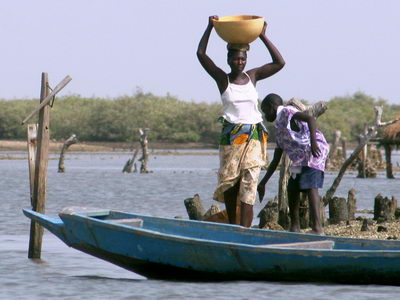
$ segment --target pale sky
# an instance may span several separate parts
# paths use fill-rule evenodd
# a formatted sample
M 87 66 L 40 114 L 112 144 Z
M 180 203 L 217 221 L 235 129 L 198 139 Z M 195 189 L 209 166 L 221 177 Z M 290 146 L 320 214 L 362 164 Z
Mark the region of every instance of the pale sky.
M 247 14 L 263 16 L 268 23 L 267 35 L 280 51 L 286 62 L 285 68 L 277 74 L 258 83 L 257 88 L 261 98 L 272 91 L 286 98 L 297 97 L 311 101 L 328 100 L 335 96 L 346 96 L 361 91 L 376 98 L 380 97 L 392 103 L 400 104 L 400 40 L 400 1 L 392 0 L 241 0 L 204 0 L 200 1 L 180 0 L 157 1 L 153 0 L 67 0 L 10 0 L 0 2 L 1 65 L 0 70 L 0 99 L 35 98 L 39 97 L 41 72 L 48 72 L 52 87 L 68 75 L 72 77 L 71 82 L 59 95 L 78 94 L 85 97 L 115 97 L 135 94 L 138 88 L 162 97 L 168 93 L 182 100 L 216 102 L 220 99 L 216 84 L 201 67 L 196 56 L 198 43 L 206 27 L 209 15 L 224 15 Z M 226 55 L 226 44 L 213 31 L 207 52 L 217 65 L 227 72 Z M 266 49 L 259 39 L 252 43 L 248 58 L 248 68 L 259 66 L 271 60 Z

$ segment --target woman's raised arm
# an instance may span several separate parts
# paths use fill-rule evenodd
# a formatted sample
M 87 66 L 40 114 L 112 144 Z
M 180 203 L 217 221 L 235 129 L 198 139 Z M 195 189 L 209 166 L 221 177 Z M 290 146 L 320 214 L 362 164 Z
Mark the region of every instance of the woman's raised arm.
M 218 16 L 210 16 L 209 19 L 208 25 L 199 43 L 197 51 L 197 56 L 200 62 L 203 67 L 207 72 L 216 82 L 221 94 L 226 89 L 227 83 L 227 76 L 225 72 L 221 69 L 215 65 L 215 64 L 211 59 L 206 53 L 206 51 L 209 39 L 213 27 L 213 19 L 218 19 Z
M 253 70 L 248 71 L 249 76 L 253 79 L 253 83 L 271 76 L 281 70 L 285 66 L 285 62 L 282 56 L 278 50 L 271 41 L 267 38 L 265 34 L 267 23 L 264 22 L 264 26 L 262 31 L 259 37 L 262 41 L 268 50 L 272 58 L 272 62 L 264 65 L 260 67 L 252 69 Z

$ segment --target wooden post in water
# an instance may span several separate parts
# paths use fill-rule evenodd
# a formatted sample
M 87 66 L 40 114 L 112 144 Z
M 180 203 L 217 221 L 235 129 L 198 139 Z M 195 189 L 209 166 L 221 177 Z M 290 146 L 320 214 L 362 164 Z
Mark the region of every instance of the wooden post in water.
M 359 169 L 359 173 L 357 177 L 360 178 L 367 178 L 366 165 L 367 165 L 368 155 L 368 143 L 365 143 L 365 144 L 362 149 L 362 154 Z M 364 127 L 364 133 L 359 136 L 360 143 L 362 143 L 363 139 L 364 136 L 368 134 L 368 124 L 365 124 Z
M 46 184 L 48 157 L 49 135 L 49 115 L 50 105 L 45 105 L 39 112 L 39 119 L 37 139 L 37 147 L 35 163 L 35 169 L 32 199 L 33 210 L 40 213 L 45 213 Z M 43 229 L 40 225 L 33 221 L 31 221 L 31 225 L 28 258 L 41 258 L 41 252 Z M 40 101 L 42 102 L 49 93 L 48 77 L 47 73 L 42 73 L 41 90 Z
M 36 154 L 35 152 L 34 145 L 29 136 L 31 132 L 28 126 L 28 149 L 31 155 L 29 160 L 31 187 L 31 202 L 33 210 L 40 213 L 44 213 L 45 210 L 47 173 L 49 140 L 50 103 L 54 99 L 55 95 L 65 87 L 72 79 L 68 74 L 50 93 L 47 73 L 42 73 L 41 84 L 40 104 L 20 123 L 23 125 L 34 115 L 39 111 L 39 122 L 37 132 L 37 143 Z M 28 255 L 29 258 L 40 258 L 43 232 L 43 228 L 35 222 L 31 221 L 30 235 Z M 35 157 L 35 161 L 33 164 L 33 155 Z
M 70 146 L 78 142 L 75 134 L 72 134 L 64 143 L 61 151 L 59 160 L 58 169 L 58 173 L 63 173 L 65 172 L 65 168 L 64 163 L 65 153 Z
M 147 169 L 148 157 L 149 157 L 148 152 L 148 142 L 147 138 L 148 132 L 151 130 L 148 128 L 143 128 L 145 129 L 140 128 L 139 130 L 140 138 L 140 142 L 142 149 L 142 156 L 139 160 L 141 161 L 141 164 L 140 173 L 152 173 L 152 171 L 150 171 Z
M 136 163 L 135 161 L 139 151 L 139 148 L 136 148 L 134 152 L 133 157 L 129 159 L 128 160 L 124 166 L 122 172 L 123 173 L 132 173 L 132 168 L 134 165 L 134 172 L 137 172 L 137 168 Z
M 278 208 L 279 214 L 278 212 L 279 219 L 278 217 L 278 222 L 284 229 L 288 229 L 290 225 L 290 221 L 288 204 L 287 185 L 289 178 L 289 166 L 290 162 L 287 155 L 284 151 L 281 161 L 279 177 L 278 200 Z
M 28 124 L 27 131 L 28 140 L 27 138 L 28 150 L 28 157 L 29 171 L 30 189 L 31 205 L 33 209 L 33 189 L 34 185 L 35 167 L 36 152 L 37 132 L 37 124 Z
M 341 139 L 341 132 L 340 130 L 336 130 L 334 134 L 334 136 L 332 144 L 330 148 L 329 154 L 326 161 L 326 166 L 330 166 L 335 167 L 335 163 L 333 162 L 337 156 L 337 150 L 339 143 Z
M 342 146 L 342 152 L 343 160 L 345 161 L 347 159 L 347 155 L 346 150 L 347 152 L 346 145 L 346 138 L 343 137 L 341 140 Z

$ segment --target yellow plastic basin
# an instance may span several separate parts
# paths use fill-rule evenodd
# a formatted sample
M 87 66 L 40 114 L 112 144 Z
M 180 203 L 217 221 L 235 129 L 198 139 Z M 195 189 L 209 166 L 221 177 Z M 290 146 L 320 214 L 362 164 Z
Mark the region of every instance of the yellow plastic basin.
M 262 17 L 250 15 L 236 15 L 234 16 L 227 16 L 221 17 L 217 20 L 213 20 L 215 30 L 220 37 L 225 41 L 229 43 L 238 44 L 247 44 L 253 42 L 260 34 L 263 28 L 264 18 Z

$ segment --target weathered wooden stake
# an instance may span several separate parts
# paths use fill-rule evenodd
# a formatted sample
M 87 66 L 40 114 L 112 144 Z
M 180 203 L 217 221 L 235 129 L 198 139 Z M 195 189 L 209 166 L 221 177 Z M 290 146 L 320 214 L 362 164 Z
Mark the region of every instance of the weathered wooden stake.
M 341 139 L 342 147 L 342 151 L 343 159 L 346 160 L 347 158 L 347 156 L 346 139 L 344 138 Z
M 355 219 L 356 207 L 356 195 L 355 197 L 356 192 L 354 189 L 350 189 L 348 193 L 347 205 L 348 211 L 348 220 L 351 221 Z
M 362 155 L 360 163 L 358 178 L 367 178 L 366 169 L 367 162 L 368 156 L 368 143 L 367 143 L 363 146 L 362 151 Z M 366 123 L 364 126 L 364 133 L 360 135 L 359 142 L 362 143 L 363 141 L 363 137 L 367 135 L 368 131 L 368 126 Z
M 278 200 L 278 207 L 279 215 L 278 224 L 282 226 L 284 229 L 288 229 L 290 225 L 289 209 L 288 204 L 287 188 L 287 184 L 289 179 L 289 165 L 290 161 L 286 153 L 284 151 L 281 161 L 279 177 Z
M 150 173 L 152 172 L 147 169 L 148 157 L 148 143 L 147 136 L 150 129 L 147 128 L 143 129 L 140 128 L 139 130 L 140 136 L 140 142 L 142 149 L 142 156 L 139 160 L 141 161 L 141 164 L 140 173 Z
M 36 154 L 37 132 L 37 124 L 28 124 L 27 131 L 28 140 L 27 138 L 28 150 L 28 157 L 29 171 L 30 189 L 31 205 L 33 209 L 33 191 L 34 187 L 35 165 Z
M 35 170 L 33 190 L 32 198 L 33 210 L 40 213 L 45 213 L 46 186 L 48 159 L 49 133 L 49 118 L 50 106 L 46 104 L 39 112 L 39 120 L 37 140 L 37 147 L 35 163 Z M 31 221 L 31 225 L 28 258 L 41 258 L 41 252 L 43 229 L 40 225 L 33 221 Z M 41 90 L 40 101 L 43 102 L 49 93 L 48 77 L 47 73 L 42 73 Z
M 330 160 L 336 155 L 337 148 L 341 139 L 341 132 L 340 130 L 336 130 L 334 134 L 334 139 L 330 148 L 330 149 L 326 164 L 328 165 Z
M 137 169 L 135 161 L 139 151 L 138 147 L 137 149 L 135 149 L 134 153 L 132 157 L 133 158 L 128 159 L 128 160 L 124 166 L 122 172 L 123 173 L 132 173 L 132 167 L 135 166 L 134 171 L 135 173 L 137 170 Z
M 64 142 L 60 155 L 58 167 L 58 171 L 59 173 L 63 173 L 65 172 L 64 159 L 65 153 L 70 146 L 78 142 L 75 134 L 73 134 Z

